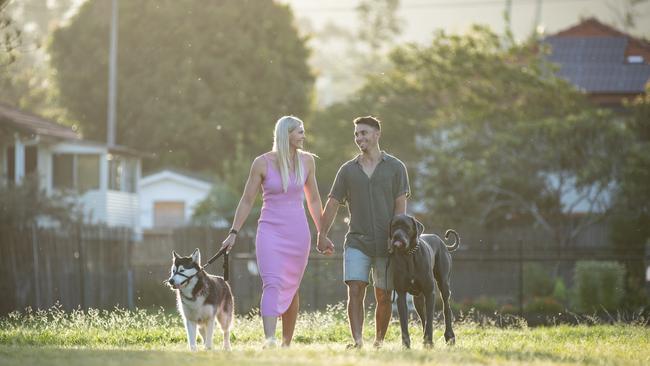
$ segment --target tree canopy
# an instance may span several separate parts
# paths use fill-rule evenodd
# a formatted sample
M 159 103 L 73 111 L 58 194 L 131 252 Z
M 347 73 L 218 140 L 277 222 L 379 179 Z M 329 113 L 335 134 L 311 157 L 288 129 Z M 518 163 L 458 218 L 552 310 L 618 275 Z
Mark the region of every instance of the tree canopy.
M 176 1 L 175 0 L 119 1 L 117 126 L 116 143 L 155 154 L 156 158 L 145 161 L 145 170 L 171 165 L 193 170 L 228 175 L 230 170 L 243 171 L 255 155 L 271 147 L 273 126 L 278 117 L 288 114 L 304 117 L 310 108 L 314 78 L 307 64 L 309 51 L 293 25 L 294 19 L 289 7 L 270 0 L 221 0 L 208 3 L 200 0 Z M 91 0 L 84 4 L 69 25 L 55 32 L 50 49 L 63 104 L 77 122 L 86 138 L 105 141 L 106 131 L 110 1 Z
M 391 67 L 382 75 L 370 77 L 362 89 L 351 101 L 333 106 L 318 116 L 313 128 L 323 144 L 315 150 L 325 157 L 319 171 L 329 183 L 339 164 L 353 155 L 343 156 L 339 136 L 349 136 L 347 153 L 354 150 L 351 121 L 356 115 L 373 114 L 383 121 L 381 146 L 404 161 L 408 165 L 416 208 L 429 221 L 442 226 L 461 222 L 488 225 L 529 222 L 535 223 L 563 242 L 571 239 L 583 228 L 606 209 L 607 190 L 615 180 L 614 173 L 617 145 L 623 135 L 621 126 L 609 113 L 593 107 L 579 91 L 552 74 L 552 65 L 545 63 L 539 44 L 505 45 L 502 39 L 488 29 L 477 27 L 465 35 L 436 34 L 431 44 L 425 46 L 412 44 L 399 47 L 391 53 Z M 565 220 L 576 212 L 578 206 L 588 208 L 584 220 Z M 568 192 L 575 192 L 576 202 L 562 202 Z

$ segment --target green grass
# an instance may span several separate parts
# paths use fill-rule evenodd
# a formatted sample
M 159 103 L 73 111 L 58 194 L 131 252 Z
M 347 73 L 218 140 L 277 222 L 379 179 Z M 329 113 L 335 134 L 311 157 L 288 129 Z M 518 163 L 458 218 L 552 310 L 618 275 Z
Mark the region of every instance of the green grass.
M 56 308 L 45 311 L 14 313 L 0 319 L 0 365 L 168 365 L 175 364 L 208 365 L 321 365 L 334 366 L 343 365 L 486 364 L 525 364 L 548 365 L 582 364 L 597 365 L 650 365 L 650 330 L 642 320 L 635 324 L 622 323 L 528 328 L 524 321 L 511 322 L 512 326 L 504 329 L 487 323 L 464 321 L 454 323 L 458 343 L 452 347 L 447 347 L 442 339 L 442 324 L 436 324 L 434 336 L 435 344 L 434 349 L 423 349 L 421 340 L 422 334 L 418 323 L 411 323 L 412 350 L 402 350 L 400 343 L 399 327 L 395 319 L 389 330 L 385 347 L 376 351 L 370 346 L 375 327 L 369 315 L 365 330 L 366 348 L 359 351 L 345 351 L 349 336 L 345 313 L 341 304 L 322 312 L 300 314 L 293 346 L 288 349 L 261 350 L 262 335 L 261 324 L 258 316 L 237 317 L 231 339 L 233 352 L 212 351 L 187 352 L 184 330 L 178 315 L 164 312 L 112 310 L 67 313 Z M 220 345 L 222 339 L 219 333 L 215 335 L 215 344 Z

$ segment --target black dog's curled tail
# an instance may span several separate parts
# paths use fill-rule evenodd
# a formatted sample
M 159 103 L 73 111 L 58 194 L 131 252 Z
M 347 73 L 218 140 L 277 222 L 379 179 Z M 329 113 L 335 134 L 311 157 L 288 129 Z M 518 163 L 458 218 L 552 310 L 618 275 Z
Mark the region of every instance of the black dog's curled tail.
M 454 251 L 459 247 L 460 243 L 460 239 L 459 235 L 455 230 L 451 229 L 450 229 L 446 231 L 445 236 L 445 241 L 449 240 L 450 235 L 453 234 L 454 236 L 454 240 L 453 244 L 449 245 L 446 242 L 445 245 L 450 253 Z

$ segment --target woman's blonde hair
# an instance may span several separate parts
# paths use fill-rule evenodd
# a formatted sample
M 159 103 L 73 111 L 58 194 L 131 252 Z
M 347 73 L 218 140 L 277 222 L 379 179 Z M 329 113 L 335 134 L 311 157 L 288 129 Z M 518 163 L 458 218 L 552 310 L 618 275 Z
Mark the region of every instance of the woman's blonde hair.
M 277 156 L 277 160 L 282 180 L 283 191 L 287 192 L 289 181 L 290 150 L 289 135 L 294 129 L 303 126 L 303 122 L 298 118 L 293 116 L 282 116 L 276 123 L 274 133 L 274 141 L 272 151 L 276 152 Z M 302 150 L 298 149 L 296 152 L 294 164 L 294 170 L 296 183 L 304 182 L 304 168 L 303 168 L 300 156 Z

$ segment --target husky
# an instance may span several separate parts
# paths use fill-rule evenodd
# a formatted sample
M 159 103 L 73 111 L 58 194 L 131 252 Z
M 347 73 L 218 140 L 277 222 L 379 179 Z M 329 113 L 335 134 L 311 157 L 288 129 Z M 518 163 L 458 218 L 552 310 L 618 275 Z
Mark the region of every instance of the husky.
M 230 342 L 230 332 L 233 320 L 234 303 L 230 286 L 222 277 L 210 275 L 201 269 L 200 251 L 197 247 L 191 256 L 183 257 L 172 251 L 173 261 L 170 277 L 167 281 L 169 285 L 177 294 L 177 308 L 184 321 L 190 351 L 196 351 L 197 326 L 206 349 L 211 351 L 213 344 L 213 334 L 216 318 L 223 332 L 223 349 L 229 351 L 231 347 Z

